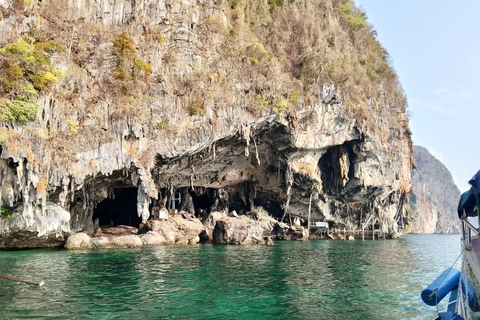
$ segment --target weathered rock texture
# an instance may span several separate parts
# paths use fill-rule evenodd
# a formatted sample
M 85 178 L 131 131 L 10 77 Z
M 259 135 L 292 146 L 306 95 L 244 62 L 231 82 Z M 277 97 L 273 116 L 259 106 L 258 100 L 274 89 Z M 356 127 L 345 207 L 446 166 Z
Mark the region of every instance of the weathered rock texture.
M 65 249 L 90 249 L 95 248 L 99 249 L 118 248 L 137 248 L 143 246 L 172 245 L 188 245 L 197 244 L 201 239 L 209 241 L 215 244 L 260 244 L 273 245 L 273 239 L 280 240 L 306 240 L 308 235 L 306 229 L 300 226 L 291 226 L 280 222 L 262 212 L 251 212 L 247 215 L 237 216 L 229 216 L 221 212 L 212 212 L 203 222 L 196 218 L 187 214 L 175 214 L 167 220 L 149 220 L 144 224 L 142 224 L 138 235 L 136 231 L 132 234 L 133 228 L 127 226 L 102 228 L 92 237 L 81 231 L 68 237 L 65 244 Z
M 255 206 L 264 207 L 274 218 L 299 218 L 305 223 L 311 198 L 312 220 L 329 221 L 332 226 L 354 229 L 371 216 L 388 235 L 397 234 L 404 218 L 402 202 L 410 187 L 411 141 L 405 110 L 406 104 L 394 73 L 387 63 L 388 55 L 376 41 L 362 14 L 348 1 L 329 0 L 267 1 L 162 0 L 88 1 L 27 1 L 0 0 L 0 46 L 15 42 L 24 34 L 38 42 L 54 39 L 63 45 L 65 51 L 50 58 L 66 74 L 50 91 L 33 97 L 40 105 L 35 121 L 28 124 L 4 123 L 0 129 L 1 152 L 0 157 L 1 205 L 12 213 L 12 218 L 0 217 L 0 247 L 18 246 L 10 238 L 25 231 L 49 244 L 51 238 L 61 241 L 66 234 L 81 232 L 91 236 L 103 225 L 125 224 L 137 227 L 165 207 L 183 210 L 201 217 L 212 211 L 247 213 Z M 64 209 L 52 211 L 50 203 Z M 147 242 L 161 241 L 152 237 Z M 134 241 L 124 246 L 137 246 Z M 129 36 L 119 38 L 123 31 Z
M 419 146 L 414 146 L 414 155 L 416 163 L 416 169 L 412 173 L 412 191 L 410 194 L 410 203 L 415 217 L 411 224 L 411 231 L 414 233 L 459 233 L 461 229 L 461 225 L 457 213 L 457 207 L 460 196 L 460 191 L 454 182 L 451 173 L 440 161 L 430 154 L 426 148 Z
M 270 239 L 285 240 L 306 240 L 308 236 L 306 229 L 300 226 L 290 226 L 287 224 L 278 222 L 273 218 L 262 213 L 250 213 L 250 216 L 241 216 L 237 217 L 225 216 L 221 216 L 215 219 L 215 225 L 211 236 L 213 244 L 269 244 Z

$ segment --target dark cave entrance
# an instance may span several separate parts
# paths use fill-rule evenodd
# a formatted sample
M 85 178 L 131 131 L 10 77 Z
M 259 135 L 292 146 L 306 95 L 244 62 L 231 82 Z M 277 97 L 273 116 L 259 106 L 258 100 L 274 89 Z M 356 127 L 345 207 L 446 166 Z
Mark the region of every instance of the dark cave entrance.
M 256 198 L 254 200 L 254 205 L 257 207 L 261 206 L 262 207 L 274 218 L 280 219 L 282 218 L 284 213 L 284 209 L 282 208 L 281 203 L 266 195 L 261 193 L 258 193 Z
M 201 187 L 187 188 L 189 187 L 180 188 L 174 191 L 168 192 L 163 188 L 159 198 L 164 200 L 164 205 L 169 208 L 192 213 L 198 218 L 204 217 L 214 211 L 226 211 L 230 212 L 235 211 L 239 214 L 246 214 L 253 210 L 253 206 L 262 207 L 273 217 L 280 218 L 284 215 L 281 203 L 276 200 L 275 195 L 256 191 L 251 183 L 241 183 L 241 184 L 224 188 L 209 188 Z M 172 194 L 163 198 L 161 194 L 168 194 Z
M 243 198 L 239 193 L 235 193 L 231 195 L 228 207 L 228 211 L 230 212 L 234 211 L 238 214 L 245 214 L 251 210 L 253 204 L 251 204 L 249 199 L 243 196 Z
M 99 219 L 100 226 L 111 226 L 126 225 L 138 228 L 142 220 L 137 214 L 137 188 L 130 187 L 126 188 L 114 188 L 114 199 L 108 198 L 99 203 L 95 209 L 93 215 L 93 221 Z
M 189 193 L 192 198 L 195 214 L 196 217 L 202 217 L 211 212 L 214 201 L 215 194 L 214 189 L 210 188 L 203 189 L 198 187 L 197 190 L 193 189 L 194 190 L 189 190 Z
M 353 151 L 353 143 L 345 143 L 345 144 L 329 148 L 325 154 L 320 159 L 318 165 L 320 169 L 323 186 L 323 189 L 327 194 L 332 195 L 339 193 L 345 187 L 349 180 L 354 179 L 354 163 L 356 159 L 356 155 Z M 344 165 L 348 165 L 348 169 L 341 165 L 342 160 Z

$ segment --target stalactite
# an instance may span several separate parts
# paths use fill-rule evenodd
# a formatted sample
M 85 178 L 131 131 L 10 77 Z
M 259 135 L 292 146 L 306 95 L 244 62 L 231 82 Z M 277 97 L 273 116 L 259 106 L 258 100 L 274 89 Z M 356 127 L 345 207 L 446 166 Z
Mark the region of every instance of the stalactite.
M 277 187 L 281 186 L 280 185 L 280 159 L 278 159 L 278 163 L 277 174 Z
M 142 218 L 142 223 L 145 223 L 149 217 L 150 216 L 149 207 L 150 202 L 150 198 L 145 191 L 141 183 L 138 185 L 137 194 L 137 215 Z
M 258 150 L 256 141 L 257 140 L 253 139 L 255 148 L 256 156 L 256 158 L 258 166 L 260 166 L 261 162 L 260 162 Z
M 287 200 L 284 207 L 284 213 L 281 220 L 283 222 L 285 217 L 288 212 L 288 210 L 291 198 L 291 193 L 294 180 L 294 177 L 289 164 L 287 164 L 287 169 L 285 175 L 287 187 Z
M 249 155 L 249 148 L 251 133 L 251 127 L 248 125 L 242 125 L 242 132 L 243 138 L 246 142 L 245 151 L 245 156 L 248 157 Z

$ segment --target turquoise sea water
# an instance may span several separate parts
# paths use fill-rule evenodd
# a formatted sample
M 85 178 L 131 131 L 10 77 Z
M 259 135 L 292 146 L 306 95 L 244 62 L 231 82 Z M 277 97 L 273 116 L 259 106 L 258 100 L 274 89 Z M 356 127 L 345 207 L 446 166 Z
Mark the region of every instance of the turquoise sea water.
M 406 319 L 434 319 L 436 308 L 424 305 L 420 299 L 420 292 L 446 268 L 452 265 L 460 252 L 460 235 L 409 235 L 400 239 L 379 241 L 345 241 L 319 240 L 300 242 L 276 242 L 275 246 L 214 246 L 210 245 L 153 247 L 134 250 L 73 251 L 55 250 L 41 250 L 0 252 L 0 274 L 32 281 L 45 280 L 45 285 L 39 288 L 0 279 L 0 319 L 319 319 L 332 320 L 365 319 L 391 320 Z

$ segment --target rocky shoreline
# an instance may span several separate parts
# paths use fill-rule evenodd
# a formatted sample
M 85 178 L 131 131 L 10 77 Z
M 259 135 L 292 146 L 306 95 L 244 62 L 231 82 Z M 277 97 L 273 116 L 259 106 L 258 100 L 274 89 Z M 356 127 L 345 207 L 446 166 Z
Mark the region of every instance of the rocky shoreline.
M 290 225 L 286 223 L 279 222 L 272 217 L 263 213 L 252 212 L 247 215 L 238 215 L 234 212 L 227 214 L 223 212 L 213 212 L 202 218 L 198 218 L 191 214 L 184 212 L 178 212 L 165 219 L 151 219 L 137 228 L 129 226 L 101 226 L 94 235 L 81 232 L 70 235 L 65 242 L 65 248 L 70 250 L 75 249 L 137 248 L 144 246 L 171 245 L 191 245 L 199 243 L 211 243 L 219 245 L 245 245 L 256 244 L 273 245 L 273 240 L 308 240 L 308 231 L 300 225 Z

